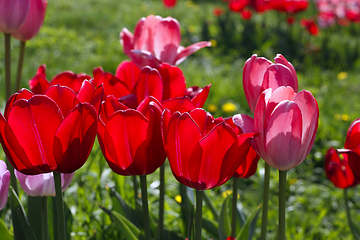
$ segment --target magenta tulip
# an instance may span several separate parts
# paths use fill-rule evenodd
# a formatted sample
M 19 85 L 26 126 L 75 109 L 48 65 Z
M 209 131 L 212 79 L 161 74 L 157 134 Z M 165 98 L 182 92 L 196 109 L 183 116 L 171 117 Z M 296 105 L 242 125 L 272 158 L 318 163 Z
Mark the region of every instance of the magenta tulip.
M 0 0 L 0 30 L 1 32 L 9 34 L 14 32 L 21 27 L 24 23 L 27 17 L 29 10 L 30 4 L 30 0 Z
M 45 17 L 45 14 L 47 5 L 47 1 L 45 0 L 30 0 L 30 6 L 28 14 L 26 19 L 23 25 L 18 29 L 14 32 L 12 33 L 12 37 L 24 42 L 31 39 L 35 36 L 36 36 L 42 25 Z
M 0 160 L 0 210 L 4 208 L 6 204 L 8 196 L 9 187 L 10 181 L 10 173 L 7 169 L 6 163 L 4 161 Z
M 310 92 L 304 90 L 297 93 L 290 87 L 280 87 L 275 90 L 269 89 L 265 90 L 260 96 L 255 110 L 254 121 L 254 130 L 261 134 L 252 141 L 252 145 L 256 151 L 270 166 L 283 171 L 293 168 L 300 164 L 308 155 L 313 145 L 318 125 L 319 111 L 317 102 Z
M 236 126 L 229 125 L 223 118 L 215 119 L 203 109 L 197 108 L 190 112 L 186 112 L 182 114 L 178 112 L 172 114 L 167 110 L 164 111 L 162 119 L 162 130 L 164 145 L 170 164 L 173 174 L 178 181 L 187 186 L 199 190 L 204 190 L 213 188 L 221 185 L 228 181 L 246 158 L 250 147 L 250 140 L 254 137 L 254 133 L 240 134 Z
M 248 102 L 251 111 L 254 113 L 256 104 L 259 97 L 262 92 L 266 89 L 270 88 L 275 89 L 281 86 L 289 86 L 293 88 L 296 93 L 298 90 L 298 82 L 295 69 L 292 64 L 285 59 L 280 53 L 274 58 L 275 64 L 265 58 L 259 57 L 255 54 L 247 60 L 244 66 L 243 73 L 243 86 L 246 98 Z
M 173 65 L 178 65 L 188 56 L 202 48 L 211 45 L 211 43 L 204 41 L 193 44 L 185 48 L 180 45 L 181 37 L 179 21 L 171 17 L 161 18 L 163 17 L 150 15 L 144 19 L 144 17 L 139 20 L 136 26 L 133 34 L 127 29 L 124 27 L 120 34 L 120 41 L 123 47 L 125 53 L 139 68 L 143 68 L 145 66 L 149 66 L 156 68 L 163 62 Z
M 55 196 L 55 188 L 53 172 L 35 175 L 27 175 L 23 174 L 15 169 L 14 173 L 16 177 L 19 181 L 22 188 L 28 196 Z M 61 179 L 62 191 L 65 191 L 69 186 L 71 182 L 74 175 L 74 172 L 69 174 L 61 174 Z

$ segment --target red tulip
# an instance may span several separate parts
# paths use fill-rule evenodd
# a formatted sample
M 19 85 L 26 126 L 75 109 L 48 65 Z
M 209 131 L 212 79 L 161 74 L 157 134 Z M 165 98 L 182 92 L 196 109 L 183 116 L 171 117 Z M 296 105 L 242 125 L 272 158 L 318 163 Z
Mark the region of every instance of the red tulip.
M 314 20 L 312 19 L 301 19 L 300 24 L 301 22 L 301 26 L 302 26 L 307 29 L 307 30 L 310 34 L 315 36 L 318 35 L 319 31 L 319 30 Z
M 274 58 L 275 64 L 265 58 L 259 57 L 255 54 L 247 60 L 244 66 L 243 73 L 243 86 L 246 98 L 248 102 L 251 111 L 254 112 L 257 101 L 260 95 L 265 89 L 270 88 L 275 89 L 281 86 L 289 86 L 293 88 L 297 93 L 298 89 L 298 82 L 295 69 L 292 64 L 285 59 L 280 53 Z
M 185 185 L 198 190 L 204 190 L 213 188 L 222 185 L 232 177 L 237 169 L 245 159 L 250 147 L 250 140 L 254 137 L 254 133 L 240 134 L 222 118 L 214 119 L 212 116 L 202 109 L 197 108 L 190 112 L 181 113 L 176 112 L 171 115 L 170 111 L 165 110 L 162 117 L 162 130 L 164 145 L 170 164 L 173 174 L 178 181 Z
M 23 25 L 13 33 L 12 34 L 13 37 L 21 41 L 26 41 L 31 39 L 32 38 L 37 34 L 41 27 L 43 23 L 45 15 L 45 13 L 47 5 L 47 1 L 45 0 L 30 0 L 30 6 L 28 14 L 26 19 Z
M 165 7 L 170 8 L 174 7 L 176 5 L 177 1 L 178 0 L 162 0 Z
M 214 7 L 213 10 L 213 14 L 215 17 L 219 17 L 220 16 L 224 13 L 224 9 L 221 7 Z
M 228 5 L 230 10 L 235 12 L 239 12 L 245 8 L 243 7 L 245 7 L 250 4 L 250 0 L 230 0 L 229 5 Z
M 0 32 L 7 33 L 7 34 L 15 32 L 18 29 L 23 25 L 25 21 L 29 11 L 30 4 L 30 0 L 0 0 Z
M 152 173 L 164 163 L 166 157 L 162 141 L 161 132 L 161 120 L 162 108 L 160 103 L 153 97 L 146 97 L 139 105 L 136 109 L 131 109 L 112 96 L 108 96 L 102 104 L 98 127 L 98 140 L 104 156 L 111 169 L 116 173 L 122 175 L 146 175 Z
M 351 168 L 353 173 L 358 180 L 360 180 L 360 119 L 356 119 L 356 120 L 352 122 L 348 130 L 346 138 L 346 141 L 344 145 L 345 149 L 351 150 L 348 154 L 348 162 Z
M 318 125 L 319 110 L 316 100 L 310 92 L 304 90 L 297 93 L 290 87 L 280 87 L 275 90 L 269 89 L 265 90 L 260 96 L 255 110 L 254 119 L 254 130 L 261 134 L 252 141 L 252 145 L 256 151 L 270 166 L 283 171 L 293 168 L 300 164 L 308 155 L 313 145 Z
M 50 83 L 46 77 L 46 65 L 44 64 L 38 68 L 36 75 L 33 78 L 29 80 L 29 87 L 31 91 L 35 94 L 44 94 L 49 87 L 53 85 L 57 85 L 58 84 L 62 86 L 66 86 L 70 88 L 77 93 L 78 93 L 82 85 L 83 81 L 87 79 L 91 79 L 91 77 L 84 73 L 78 74 L 76 74 L 71 71 L 65 71 L 53 77 L 53 78 Z
M 97 113 L 94 107 L 88 103 L 81 103 L 77 97 L 76 93 L 69 88 L 57 85 L 49 88 L 44 95 L 35 95 L 31 92 L 25 89 L 19 91 L 11 96 L 6 105 L 4 116 L 0 114 L 0 131 L 1 135 L 0 140 L 5 153 L 13 167 L 22 173 L 30 175 L 52 172 L 70 173 L 80 168 L 85 162 L 90 153 L 92 147 L 96 136 L 97 120 Z
M 348 154 L 346 153 L 341 153 L 342 158 L 341 160 L 337 152 L 334 148 L 330 148 L 327 153 L 325 159 L 325 172 L 327 176 L 328 179 L 332 181 L 335 186 L 339 188 L 345 188 L 354 186 L 358 184 L 359 183 L 355 178 L 353 173 L 348 162 Z
M 122 46 L 126 55 L 140 68 L 148 66 L 156 68 L 163 62 L 173 65 L 179 65 L 185 58 L 203 47 L 210 46 L 210 42 L 199 42 L 186 47 L 180 46 L 181 36 L 180 29 L 180 25 L 177 20 L 171 17 L 164 18 L 157 16 L 149 15 L 148 17 L 140 19 L 135 28 L 134 35 L 125 28 L 121 31 L 120 36 Z
M 251 19 L 252 15 L 251 11 L 250 11 L 246 9 L 242 9 L 244 10 L 240 11 L 240 14 L 243 19 L 247 20 Z

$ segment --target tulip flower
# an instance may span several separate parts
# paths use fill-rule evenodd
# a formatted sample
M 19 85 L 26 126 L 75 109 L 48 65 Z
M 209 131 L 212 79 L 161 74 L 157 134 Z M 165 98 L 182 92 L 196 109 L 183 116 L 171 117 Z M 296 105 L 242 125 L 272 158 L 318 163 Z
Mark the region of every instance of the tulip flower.
M 163 125 L 162 130 L 164 145 L 170 164 L 171 169 L 176 179 L 183 184 L 192 188 L 199 190 L 204 190 L 213 188 L 221 185 L 230 179 L 241 164 L 245 160 L 250 147 L 250 140 L 254 137 L 254 133 L 237 134 L 238 130 L 229 124 L 222 118 L 216 119 L 202 109 L 194 109 L 194 111 L 182 113 L 176 112 L 171 115 L 170 111 L 166 110 L 163 115 Z
M 18 29 L 23 25 L 27 17 L 29 11 L 30 5 L 30 0 L 0 0 L 0 32 L 2 32 L 8 34 L 15 32 Z
M 254 121 L 254 130 L 261 134 L 252 141 L 252 145 L 258 154 L 271 166 L 279 170 L 285 171 L 295 167 L 303 161 L 309 153 L 313 145 L 318 125 L 319 110 L 316 100 L 310 92 L 304 90 L 297 93 L 290 87 L 280 87 L 275 90 L 269 89 L 265 90 L 260 96 L 255 110 Z
M 177 20 L 171 17 L 161 18 L 163 17 L 150 15 L 148 17 L 139 19 L 133 34 L 127 29 L 123 28 L 120 34 L 120 41 L 125 53 L 140 69 L 146 66 L 157 68 L 163 61 L 171 65 L 178 65 L 188 56 L 202 48 L 211 45 L 211 43 L 204 41 L 193 44 L 185 48 L 180 45 L 181 38 L 180 25 Z
M 4 208 L 6 204 L 8 196 L 9 187 L 10 181 L 10 173 L 7 169 L 6 163 L 4 161 L 0 160 L 0 210 Z
M 35 94 L 44 94 L 49 87 L 58 84 L 62 86 L 66 86 L 70 88 L 76 93 L 78 93 L 82 85 L 83 81 L 87 79 L 91 79 L 91 77 L 84 73 L 76 74 L 74 72 L 70 71 L 65 71 L 53 77 L 51 81 L 48 81 L 46 77 L 46 65 L 44 64 L 38 68 L 35 77 L 29 80 L 29 87 L 31 91 Z
M 360 119 L 355 119 L 351 124 L 347 132 L 346 140 L 344 146 L 345 149 L 350 150 L 348 153 L 348 162 L 354 175 L 356 179 L 360 181 Z
M 293 88 L 296 93 L 298 90 L 298 82 L 295 69 L 292 64 L 285 59 L 280 53 L 274 58 L 275 64 L 265 58 L 259 57 L 255 54 L 247 60 L 244 66 L 243 73 L 243 86 L 246 98 L 248 102 L 251 111 L 254 113 L 256 104 L 259 97 L 262 92 L 266 89 L 270 88 L 275 89 L 281 86 L 289 86 Z
M 53 173 L 46 173 L 34 175 L 26 175 L 14 169 L 14 173 L 20 184 L 25 193 L 30 196 L 55 196 L 55 191 L 54 178 Z M 61 174 L 62 191 L 65 191 L 69 186 L 75 173 L 71 173 L 69 174 Z
M 359 183 L 355 178 L 353 173 L 348 162 L 348 154 L 346 153 L 341 153 L 341 155 L 342 159 L 340 159 L 339 155 L 335 149 L 334 148 L 330 148 L 327 153 L 325 157 L 325 172 L 327 176 L 328 179 L 331 180 L 336 187 L 341 188 L 353 187 Z
M 43 23 L 45 15 L 47 4 L 47 0 L 30 0 L 30 6 L 28 14 L 26 19 L 23 25 L 18 29 L 14 32 L 12 33 L 12 37 L 18 39 L 23 42 L 27 41 L 31 39 L 37 34 L 41 27 Z
M 147 175 L 152 173 L 164 163 L 166 157 L 161 137 L 160 120 L 162 112 L 162 105 L 153 97 L 146 97 L 139 105 L 136 109 L 132 109 L 120 102 L 113 96 L 109 96 L 102 102 L 98 127 L 98 139 L 104 156 L 111 169 L 116 173 L 122 175 Z
M 304 18 L 300 20 L 300 22 L 301 26 L 305 28 L 311 35 L 316 36 L 319 34 L 319 30 L 318 27 L 313 19 L 306 19 Z
M 85 162 L 90 153 L 92 147 L 96 136 L 97 122 L 97 113 L 94 107 L 87 102 L 81 103 L 75 92 L 66 87 L 57 85 L 49 88 L 44 95 L 35 95 L 31 92 L 25 89 L 13 94 L 7 102 L 4 115 L 0 114 L 0 140 L 6 155 L 15 169 L 25 174 L 32 175 L 51 172 L 72 173 L 81 167 Z
M 168 8 L 171 8 L 175 6 L 177 2 L 177 0 L 162 0 L 164 6 Z

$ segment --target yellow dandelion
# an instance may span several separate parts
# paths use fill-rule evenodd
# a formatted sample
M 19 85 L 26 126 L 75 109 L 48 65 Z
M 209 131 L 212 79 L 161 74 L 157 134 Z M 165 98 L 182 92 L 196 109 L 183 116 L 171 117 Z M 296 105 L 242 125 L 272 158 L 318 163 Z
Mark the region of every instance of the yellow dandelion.
M 211 43 L 211 47 L 213 47 L 217 46 L 217 41 L 215 39 L 211 39 L 210 42 Z
M 213 104 L 209 104 L 207 108 L 208 108 L 208 111 L 212 112 L 216 112 L 217 110 L 217 106 Z
M 189 26 L 188 26 L 187 30 L 191 33 L 195 32 L 195 27 L 191 25 Z
M 344 80 L 348 77 L 348 73 L 343 71 L 341 72 L 339 72 L 337 76 L 337 79 L 340 81 Z
M 232 194 L 232 190 L 228 190 L 223 192 L 222 191 L 222 196 L 225 198 L 230 195 Z
M 226 113 L 232 113 L 236 111 L 237 110 L 237 106 L 234 103 L 228 102 L 226 103 L 222 106 L 222 110 Z
M 179 195 L 178 194 L 175 198 L 175 201 L 179 203 L 183 202 L 182 201 L 182 197 Z
M 344 121 L 349 121 L 350 117 L 350 116 L 346 114 L 342 114 L 341 116 L 341 120 Z
M 298 180 L 298 179 L 293 178 L 288 180 L 289 185 L 291 185 L 295 184 Z

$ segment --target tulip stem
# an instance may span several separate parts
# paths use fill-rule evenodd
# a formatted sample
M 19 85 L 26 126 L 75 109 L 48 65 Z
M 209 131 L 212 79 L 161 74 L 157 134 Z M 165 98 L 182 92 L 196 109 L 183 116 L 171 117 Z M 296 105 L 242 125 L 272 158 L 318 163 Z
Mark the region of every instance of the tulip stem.
M 41 210 L 42 218 L 41 217 L 42 224 L 42 240 L 47 240 L 48 238 L 48 227 L 47 210 L 47 196 L 43 196 L 42 198 L 41 196 L 41 202 L 42 212 Z
M 199 190 L 196 190 L 196 207 L 195 224 L 195 240 L 201 240 L 202 234 L 202 205 L 203 195 L 203 191 Z
M 164 221 L 164 207 L 165 189 L 165 164 L 163 164 L 160 168 L 160 181 L 159 192 L 160 190 L 159 197 L 159 211 L 158 226 L 158 230 L 159 238 L 157 239 L 161 240 L 163 239 Z
M 270 173 L 270 165 L 265 162 L 265 170 L 263 188 L 263 195 L 262 212 L 261 231 L 261 235 L 260 240 L 266 240 L 267 232 L 267 223 L 268 211 L 269 193 Z
M 233 188 L 232 205 L 232 217 L 231 232 L 231 236 L 235 238 L 236 236 L 236 224 L 237 206 L 237 182 L 238 182 L 236 177 L 233 177 Z
M 10 98 L 11 92 L 11 34 L 5 33 L 5 96 L 6 100 Z
M 65 221 L 64 212 L 64 208 L 62 194 L 61 177 L 61 173 L 57 172 L 54 172 L 55 189 L 56 195 L 56 205 L 58 221 L 58 239 L 66 239 Z
M 149 211 L 148 206 L 147 187 L 146 175 L 140 175 L 141 194 L 142 199 L 143 215 L 143 219 L 145 235 L 145 239 L 151 239 L 150 224 Z
M 19 56 L 17 69 L 17 73 L 15 87 L 15 91 L 17 91 L 21 88 L 20 87 L 22 72 L 23 64 L 24 60 L 25 52 L 26 41 L 21 41 L 20 46 Z
M 139 195 L 137 194 L 139 194 L 138 191 L 138 185 L 136 176 L 134 176 L 136 175 L 132 176 L 133 183 L 134 193 L 134 198 L 135 206 L 136 208 L 136 203 Z
M 351 219 L 350 210 L 348 203 L 348 188 L 344 188 L 344 197 L 346 212 L 348 223 L 350 229 L 353 235 L 354 239 L 357 239 L 356 236 L 353 231 L 353 223 Z
M 279 240 L 285 240 L 285 209 L 286 191 L 286 175 L 287 171 L 283 171 L 279 170 Z

